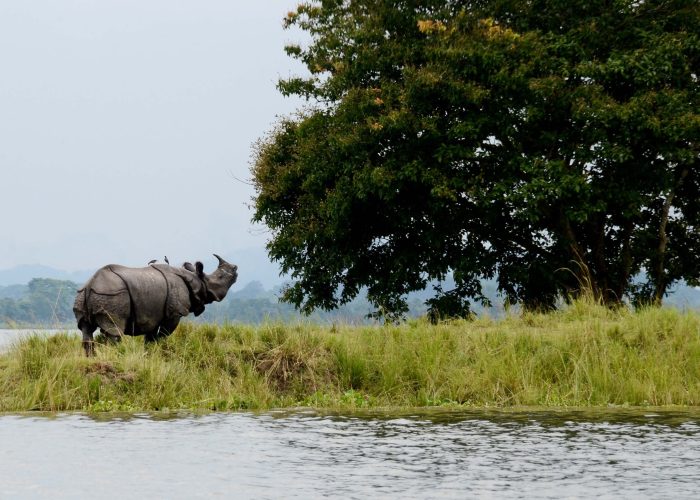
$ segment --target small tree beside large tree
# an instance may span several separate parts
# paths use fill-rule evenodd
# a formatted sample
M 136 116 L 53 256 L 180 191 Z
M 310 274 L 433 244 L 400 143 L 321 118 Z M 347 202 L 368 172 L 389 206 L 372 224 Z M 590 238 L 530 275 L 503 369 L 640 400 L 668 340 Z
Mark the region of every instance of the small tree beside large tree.
M 700 143 L 700 4 L 695 0 L 519 0 L 465 2 L 453 0 L 327 0 L 306 2 L 287 15 L 285 25 L 299 27 L 311 36 L 309 46 L 287 46 L 287 53 L 305 63 L 310 75 L 282 80 L 278 86 L 283 94 L 303 96 L 310 105 L 295 116 L 284 119 L 257 145 L 253 174 L 256 191 L 254 219 L 272 230 L 267 252 L 295 279 L 283 297 L 305 311 L 333 308 L 354 298 L 363 288 L 379 313 L 394 318 L 406 311 L 406 294 L 453 273 L 455 287 L 447 291 L 438 287 L 430 305 L 436 316 L 467 316 L 470 300 L 483 300 L 480 279 L 497 277 L 499 289 L 509 300 L 531 308 L 551 308 L 559 296 L 574 296 L 584 288 L 609 305 L 627 298 L 659 304 L 670 285 L 679 280 L 700 284 Z

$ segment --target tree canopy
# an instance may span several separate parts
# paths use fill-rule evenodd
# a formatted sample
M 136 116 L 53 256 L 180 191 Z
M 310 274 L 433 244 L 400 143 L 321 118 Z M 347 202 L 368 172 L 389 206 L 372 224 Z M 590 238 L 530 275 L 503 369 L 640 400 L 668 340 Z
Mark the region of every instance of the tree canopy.
M 700 145 L 700 4 L 695 0 L 482 0 L 325 0 L 302 3 L 284 22 L 310 34 L 308 46 L 289 45 L 286 53 L 303 62 L 310 74 L 279 81 L 281 93 L 306 97 L 309 106 L 281 122 L 257 144 L 253 175 L 256 190 L 254 219 L 271 229 L 268 254 L 295 278 L 283 297 L 305 311 L 333 308 L 354 298 L 363 288 L 379 313 L 393 317 L 405 311 L 405 294 L 453 274 L 455 287 L 445 291 L 438 286 L 428 304 L 438 316 L 467 315 L 470 300 L 482 300 L 481 279 L 495 277 L 504 296 L 527 307 L 553 307 L 558 296 L 571 296 L 586 288 L 608 304 L 627 298 L 659 303 L 670 285 L 681 279 L 700 285 Z

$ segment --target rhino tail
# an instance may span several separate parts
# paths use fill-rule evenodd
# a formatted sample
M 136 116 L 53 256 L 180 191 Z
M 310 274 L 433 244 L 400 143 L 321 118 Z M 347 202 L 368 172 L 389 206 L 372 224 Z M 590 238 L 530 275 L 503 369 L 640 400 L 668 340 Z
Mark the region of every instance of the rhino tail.
M 90 321 L 90 306 L 89 302 L 90 296 L 92 279 L 90 279 L 82 288 L 78 290 L 73 307 L 73 311 L 77 321 L 78 328 L 82 330 L 83 325 L 91 325 L 93 321 Z
M 83 287 L 77 292 L 73 307 L 73 311 L 76 318 L 78 325 L 79 330 L 82 325 L 87 319 L 88 314 L 87 305 L 87 287 Z

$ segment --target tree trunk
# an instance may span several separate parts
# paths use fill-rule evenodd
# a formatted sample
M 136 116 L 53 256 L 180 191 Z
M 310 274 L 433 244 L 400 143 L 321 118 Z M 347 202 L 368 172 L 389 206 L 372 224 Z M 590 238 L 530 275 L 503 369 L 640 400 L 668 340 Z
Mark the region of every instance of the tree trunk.
M 605 243 L 605 214 L 599 214 L 595 217 L 591 240 L 593 244 L 592 260 L 594 268 L 592 274 L 592 278 L 595 282 L 593 288 L 597 289 L 603 302 L 607 304 L 611 302 L 611 297 L 615 293 L 610 289 L 609 282 L 609 278 L 606 260 Z
M 653 299 L 654 305 L 661 305 L 666 289 L 669 283 L 665 271 L 665 263 L 666 249 L 668 242 L 668 236 L 666 230 L 668 223 L 670 210 L 677 190 L 680 186 L 687 175 L 689 170 L 686 168 L 681 171 L 675 186 L 669 193 L 664 202 L 660 219 L 659 227 L 656 266 L 653 272 L 653 279 L 655 283 L 655 289 Z
M 634 225 L 632 219 L 627 219 L 623 227 L 621 252 L 620 256 L 622 271 L 618 283 L 615 284 L 615 292 L 618 301 L 622 301 L 622 298 L 627 288 L 631 275 L 633 260 L 631 252 L 631 238 Z
M 572 258 L 578 269 L 572 271 L 578 282 L 580 289 L 580 294 L 584 295 L 589 292 L 596 299 L 600 298 L 599 288 L 590 271 L 590 267 L 587 262 L 585 250 L 579 245 L 576 235 L 569 219 L 561 210 L 560 215 L 560 225 L 570 250 Z

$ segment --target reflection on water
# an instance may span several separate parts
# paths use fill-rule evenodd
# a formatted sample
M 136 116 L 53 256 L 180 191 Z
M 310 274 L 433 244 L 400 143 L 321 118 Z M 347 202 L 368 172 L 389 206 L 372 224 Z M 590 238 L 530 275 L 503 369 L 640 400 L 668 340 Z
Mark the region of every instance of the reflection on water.
M 94 495 L 101 498 L 176 498 L 209 497 L 301 498 L 331 496 L 347 498 L 404 497 L 408 498 L 533 497 L 697 498 L 700 491 L 700 413 L 617 411 L 609 413 L 559 412 L 439 412 L 400 416 L 337 416 L 308 413 L 214 414 L 200 416 L 118 415 L 97 418 L 80 415 L 36 416 L 0 416 L 0 498 L 73 498 Z

